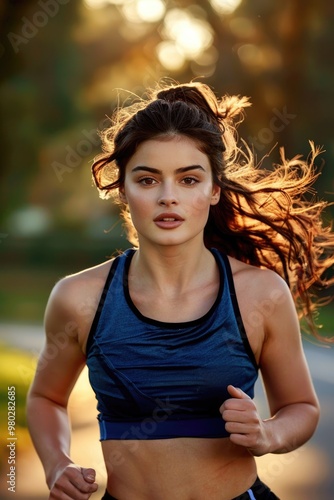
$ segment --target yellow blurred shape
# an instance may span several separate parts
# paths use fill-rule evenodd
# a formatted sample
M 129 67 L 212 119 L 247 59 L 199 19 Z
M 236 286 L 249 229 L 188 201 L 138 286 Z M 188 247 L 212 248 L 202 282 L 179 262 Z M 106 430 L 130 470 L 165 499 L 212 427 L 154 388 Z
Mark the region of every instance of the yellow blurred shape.
M 186 58 L 190 59 L 199 55 L 213 43 L 212 27 L 204 20 L 195 18 L 187 11 L 175 8 L 168 12 L 165 18 L 163 30 L 163 35 L 167 38 L 174 41 L 180 52 L 183 53 Z
M 233 13 L 240 4 L 241 4 L 242 0 L 211 0 L 211 4 L 214 9 L 220 14 L 229 14 Z
M 156 50 L 158 58 L 161 64 L 168 70 L 172 71 L 176 71 L 180 70 L 183 66 L 185 62 L 185 58 L 174 41 L 163 41 L 157 45 Z

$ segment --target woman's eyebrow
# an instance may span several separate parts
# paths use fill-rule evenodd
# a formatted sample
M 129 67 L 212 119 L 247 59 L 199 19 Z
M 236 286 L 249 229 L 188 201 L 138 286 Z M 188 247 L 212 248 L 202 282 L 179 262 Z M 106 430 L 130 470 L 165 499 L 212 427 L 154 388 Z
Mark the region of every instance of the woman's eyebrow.
M 142 171 L 152 173 L 158 174 L 162 174 L 163 173 L 161 170 L 143 165 L 135 166 L 132 170 L 132 172 Z M 200 165 L 194 164 L 196 165 L 191 165 L 179 168 L 175 170 L 175 173 L 179 174 L 180 173 L 184 173 L 193 170 L 200 170 L 205 172 L 205 169 Z

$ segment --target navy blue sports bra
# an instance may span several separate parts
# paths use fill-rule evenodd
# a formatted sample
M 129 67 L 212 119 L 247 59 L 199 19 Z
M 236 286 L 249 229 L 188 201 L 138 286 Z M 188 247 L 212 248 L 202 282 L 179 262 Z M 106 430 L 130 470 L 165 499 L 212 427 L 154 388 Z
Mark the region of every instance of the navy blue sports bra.
M 178 323 L 157 321 L 143 316 L 134 305 L 130 297 L 127 281 L 128 272 L 134 249 L 129 249 L 115 259 L 109 273 L 92 326 L 87 343 L 87 363 L 90 381 L 98 402 L 100 439 L 155 439 L 185 437 L 215 438 L 228 436 L 219 408 L 224 401 L 230 397 L 226 389 L 229 384 L 239 387 L 253 399 L 254 387 L 258 374 L 258 368 L 243 325 L 236 297 L 230 265 L 227 256 L 212 248 L 212 252 L 220 269 L 220 289 L 215 303 L 203 317 L 192 321 Z

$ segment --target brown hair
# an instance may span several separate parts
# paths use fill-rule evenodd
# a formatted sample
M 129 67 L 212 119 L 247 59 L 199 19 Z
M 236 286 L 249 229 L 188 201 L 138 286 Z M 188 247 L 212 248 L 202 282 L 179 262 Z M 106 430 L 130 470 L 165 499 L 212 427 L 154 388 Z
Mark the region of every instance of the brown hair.
M 299 156 L 287 161 L 282 148 L 280 152 L 281 161 L 272 171 L 255 164 L 251 149 L 244 142 L 238 140 L 237 126 L 243 119 L 245 107 L 250 106 L 246 97 L 226 96 L 218 99 L 210 88 L 202 83 L 194 82 L 185 85 L 165 85 L 149 91 L 146 98 L 116 111 L 111 126 L 101 133 L 104 152 L 96 158 L 92 167 L 93 177 L 102 198 L 106 198 L 123 185 L 126 164 L 141 143 L 147 140 L 163 136 L 183 135 L 193 139 L 210 160 L 214 183 L 222 188 L 219 203 L 211 207 L 204 233 L 204 240 L 207 247 L 214 247 L 246 263 L 271 269 L 281 275 L 289 285 L 300 313 L 306 320 L 308 330 L 318 337 L 314 320 L 316 307 L 320 302 L 315 292 L 333 284 L 334 280 L 325 276 L 326 272 L 334 262 L 334 236 L 330 227 L 322 224 L 322 214 L 328 203 L 314 200 L 312 187 L 319 173 L 315 172 L 314 161 L 321 151 L 311 143 L 311 153 L 306 162 Z M 130 217 L 125 208 L 123 213 L 129 232 L 129 240 L 135 244 Z

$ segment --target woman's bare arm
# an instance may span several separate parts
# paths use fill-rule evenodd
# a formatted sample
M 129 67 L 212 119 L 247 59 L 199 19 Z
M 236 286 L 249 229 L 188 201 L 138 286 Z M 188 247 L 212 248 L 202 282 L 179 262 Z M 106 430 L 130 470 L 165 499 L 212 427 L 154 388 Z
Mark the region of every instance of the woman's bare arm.
M 75 280 L 66 278 L 57 284 L 51 294 L 47 307 L 45 317 L 45 327 L 46 335 L 45 344 L 39 359 L 35 377 L 27 398 L 27 417 L 29 429 L 34 445 L 44 467 L 47 483 L 51 491 L 50 498 L 59 498 L 63 491 L 70 495 L 75 493 L 75 498 L 80 498 L 78 494 L 86 494 L 81 498 L 87 498 L 87 494 L 96 491 L 95 474 L 94 469 L 84 469 L 74 464 L 70 457 L 70 450 L 71 432 L 67 409 L 68 400 L 75 383 L 85 363 L 85 357 L 77 339 L 81 328 L 80 317 L 75 312 L 76 308 L 73 302 L 78 295 L 75 290 Z
M 226 428 L 231 434 L 230 439 L 235 443 L 248 448 L 250 452 L 257 456 L 269 453 L 285 453 L 297 448 L 309 440 L 316 428 L 319 417 L 319 406 L 303 351 L 298 318 L 290 292 L 283 280 L 271 272 L 264 272 L 261 277 L 262 283 L 256 283 L 260 292 L 258 299 L 263 301 L 268 295 L 268 290 L 276 289 L 280 297 L 269 315 L 264 318 L 264 338 L 259 362 L 271 414 L 270 419 L 262 420 L 253 401 L 245 394 L 236 388 L 229 386 L 229 392 L 231 396 L 221 407 L 221 412 L 226 423 Z

